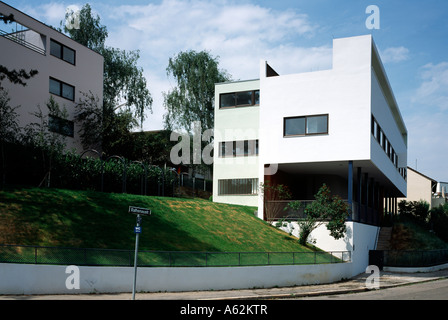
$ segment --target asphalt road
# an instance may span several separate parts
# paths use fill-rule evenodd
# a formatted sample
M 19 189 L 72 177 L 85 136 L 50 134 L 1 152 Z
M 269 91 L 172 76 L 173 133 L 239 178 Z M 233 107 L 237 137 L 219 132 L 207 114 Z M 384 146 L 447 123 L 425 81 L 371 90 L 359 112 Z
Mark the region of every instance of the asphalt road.
M 365 292 L 347 294 L 322 296 L 305 298 L 301 298 L 297 300 L 448 300 L 448 279 L 439 280 L 422 283 L 390 288 L 378 290 L 373 290 Z

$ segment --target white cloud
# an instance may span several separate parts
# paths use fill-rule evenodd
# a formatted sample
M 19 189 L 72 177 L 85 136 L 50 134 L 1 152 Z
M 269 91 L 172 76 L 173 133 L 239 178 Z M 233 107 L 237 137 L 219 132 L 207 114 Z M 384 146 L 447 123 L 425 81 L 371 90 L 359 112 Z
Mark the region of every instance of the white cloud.
M 49 3 L 42 4 L 38 6 L 32 6 L 28 5 L 20 9 L 27 14 L 38 20 L 46 23 L 55 27 L 59 27 L 60 21 L 64 20 L 65 15 L 65 11 L 68 6 L 60 2 L 51 2 Z
M 406 48 L 402 46 L 398 47 L 390 47 L 384 50 L 380 53 L 383 63 L 392 63 L 404 61 L 409 59 L 409 50 Z
M 421 75 L 422 82 L 415 95 L 412 100 L 413 103 L 418 104 L 422 104 L 429 108 L 434 112 L 441 111 L 448 112 L 448 62 L 442 62 L 435 65 L 431 63 L 427 64 L 421 68 L 420 77 Z
M 418 170 L 436 180 L 441 181 L 448 181 L 448 170 L 446 166 L 448 159 L 448 141 L 446 138 L 446 125 L 448 121 L 448 62 L 442 62 L 437 64 L 429 63 L 420 68 L 419 73 L 420 81 L 420 85 L 411 97 L 410 102 L 412 109 L 412 114 L 406 120 L 409 136 L 408 158 L 410 166 L 415 167 L 416 159 L 418 164 Z
M 259 77 L 259 59 L 267 59 L 280 74 L 330 68 L 332 49 L 327 46 L 308 48 L 293 45 L 300 39 L 307 39 L 315 34 L 317 26 L 310 22 L 307 15 L 291 10 L 277 11 L 254 4 L 240 4 L 236 2 L 195 0 L 186 1 L 172 0 L 164 0 L 158 4 L 138 5 L 126 5 L 110 8 L 107 13 L 103 12 L 112 22 L 109 27 L 108 45 L 128 50 L 139 49 L 141 56 L 139 64 L 153 75 L 153 79 L 148 79 L 150 90 L 154 98 L 154 115 L 148 116 L 149 127 L 154 128 L 155 122 L 150 119 L 161 116 L 156 114 L 164 108 L 159 107 L 161 93 L 156 90 L 167 86 L 167 82 L 162 86 L 155 83 L 165 78 L 168 59 L 181 51 L 192 50 L 207 50 L 214 56 L 219 56 L 220 67 L 228 71 L 234 79 L 251 79 Z

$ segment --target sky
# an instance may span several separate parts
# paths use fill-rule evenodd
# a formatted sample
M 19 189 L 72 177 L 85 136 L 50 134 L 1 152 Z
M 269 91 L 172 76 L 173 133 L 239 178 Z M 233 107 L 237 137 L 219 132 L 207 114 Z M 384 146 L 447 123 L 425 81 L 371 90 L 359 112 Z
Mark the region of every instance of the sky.
M 163 92 L 168 92 L 176 83 L 168 77 L 166 71 L 169 59 L 182 51 L 193 50 L 206 50 L 219 59 L 219 66 L 230 74 L 233 80 L 258 79 L 260 59 L 266 60 L 280 75 L 330 69 L 332 57 L 332 40 L 337 38 L 371 34 L 380 53 L 388 78 L 408 131 L 408 165 L 435 180 L 448 182 L 448 140 L 447 136 L 448 112 L 448 1 L 443 0 L 271 0 L 174 0 L 144 1 L 89 0 L 94 13 L 100 15 L 101 23 L 107 27 L 109 34 L 105 45 L 126 50 L 140 50 L 138 65 L 143 68 L 153 100 L 153 113 L 148 113 L 143 128 L 145 130 L 163 129 Z M 6 0 L 4 2 L 49 25 L 58 26 L 64 18 L 66 8 L 73 5 L 81 8 L 86 2 L 75 0 L 64 1 Z M 371 5 L 376 5 L 379 10 L 379 24 L 373 29 L 367 27 L 373 12 L 365 10 Z

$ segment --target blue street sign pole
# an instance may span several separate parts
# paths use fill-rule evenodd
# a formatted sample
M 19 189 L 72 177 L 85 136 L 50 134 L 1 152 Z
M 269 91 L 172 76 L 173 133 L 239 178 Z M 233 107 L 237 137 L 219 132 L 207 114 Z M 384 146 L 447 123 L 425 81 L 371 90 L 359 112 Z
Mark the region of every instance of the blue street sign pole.
M 137 264 L 138 252 L 139 238 L 140 232 L 136 232 L 142 230 L 138 228 L 140 228 L 141 218 L 140 214 L 137 214 L 137 221 L 135 230 L 136 236 L 135 250 L 134 265 L 134 279 L 133 283 L 132 300 L 135 300 L 136 283 L 137 277 Z
M 134 277 L 132 295 L 132 300 L 135 300 L 136 283 L 137 277 L 138 248 L 139 244 L 139 236 L 141 232 L 141 227 L 140 225 L 142 221 L 142 215 L 144 216 L 148 216 L 152 213 L 150 209 L 131 206 L 129 206 L 129 208 L 128 212 L 130 213 L 137 214 L 137 218 L 136 225 L 134 229 L 134 233 L 136 233 L 135 253 L 134 262 Z

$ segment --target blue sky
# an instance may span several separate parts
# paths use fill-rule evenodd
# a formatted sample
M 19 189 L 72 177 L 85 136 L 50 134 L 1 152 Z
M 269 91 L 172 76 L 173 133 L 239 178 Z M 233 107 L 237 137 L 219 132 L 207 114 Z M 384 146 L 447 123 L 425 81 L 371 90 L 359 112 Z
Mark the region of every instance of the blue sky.
M 275 0 L 252 1 L 248 0 L 181 0 L 145 1 L 91 0 L 90 4 L 109 30 L 108 45 L 128 50 L 140 50 L 141 57 L 139 63 L 144 70 L 150 91 L 154 99 L 153 114 L 148 114 L 144 130 L 161 129 L 164 111 L 162 92 L 168 91 L 175 82 L 167 78 L 165 69 L 169 58 L 184 50 L 208 50 L 214 56 L 219 56 L 220 66 L 228 71 L 234 79 L 258 79 L 259 59 L 266 59 L 280 74 L 319 70 L 331 68 L 332 39 L 367 34 L 372 34 L 383 61 L 391 85 L 408 130 L 408 165 L 436 180 L 448 182 L 448 140 L 446 136 L 448 119 L 448 0 L 417 1 L 413 0 Z M 71 1 L 59 1 L 11 0 L 5 2 L 37 19 L 57 27 L 64 16 L 66 6 L 75 5 L 81 8 L 85 2 Z M 380 11 L 380 29 L 367 30 L 365 22 L 370 15 L 365 12 L 368 5 L 377 5 Z

